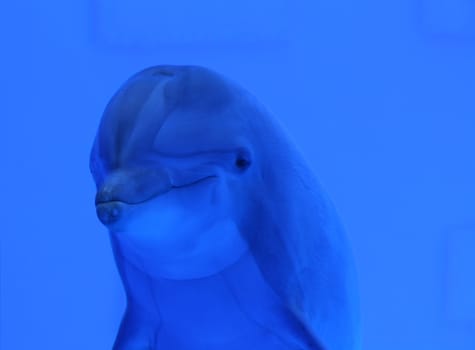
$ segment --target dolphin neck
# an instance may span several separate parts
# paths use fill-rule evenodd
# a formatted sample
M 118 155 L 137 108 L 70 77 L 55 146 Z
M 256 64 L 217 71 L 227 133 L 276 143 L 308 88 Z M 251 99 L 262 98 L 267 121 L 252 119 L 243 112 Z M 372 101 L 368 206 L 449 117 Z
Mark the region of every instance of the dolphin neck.
M 116 262 L 126 294 L 127 300 L 127 308 L 136 312 L 145 312 L 150 316 L 161 318 L 163 313 L 163 305 L 167 299 L 168 305 L 181 304 L 185 304 L 195 302 L 200 302 L 199 298 L 208 299 L 219 295 L 232 293 L 227 286 L 229 283 L 229 275 L 236 269 L 243 269 L 245 265 L 249 265 L 252 258 L 250 252 L 246 250 L 237 261 L 229 265 L 222 271 L 203 277 L 188 279 L 177 279 L 153 276 L 131 262 L 121 252 L 118 247 L 115 247 L 114 254 Z M 173 293 L 173 299 L 168 296 L 168 291 L 171 296 Z M 196 289 L 200 292 L 190 293 Z M 216 290 L 219 285 L 220 292 Z

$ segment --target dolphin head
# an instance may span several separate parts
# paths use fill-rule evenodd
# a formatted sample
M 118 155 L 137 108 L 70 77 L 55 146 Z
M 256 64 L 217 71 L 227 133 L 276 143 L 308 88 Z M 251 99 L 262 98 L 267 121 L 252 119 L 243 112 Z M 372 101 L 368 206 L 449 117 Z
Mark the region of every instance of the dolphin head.
M 253 165 L 253 152 L 250 141 L 246 136 L 246 123 L 238 107 L 246 94 L 211 71 L 198 67 L 159 66 L 147 69 L 130 78 L 111 99 L 104 112 L 91 153 L 90 166 L 97 189 L 95 204 L 98 217 L 121 247 L 122 255 L 152 275 L 179 279 L 196 278 L 215 273 L 236 261 L 247 248 L 236 225 L 236 216 L 242 205 L 239 194 L 245 192 L 246 183 L 250 181 Z
M 109 230 L 118 266 L 124 260 L 154 277 L 184 280 L 210 276 L 223 270 L 249 251 L 266 281 L 317 344 L 323 344 L 321 348 L 354 349 L 357 343 L 358 313 L 355 277 L 350 249 L 336 211 L 307 164 L 276 120 L 257 101 L 252 95 L 219 75 L 201 67 L 187 66 L 157 66 L 142 71 L 131 77 L 114 95 L 105 109 L 91 153 L 90 167 L 97 187 L 96 204 L 97 216 Z

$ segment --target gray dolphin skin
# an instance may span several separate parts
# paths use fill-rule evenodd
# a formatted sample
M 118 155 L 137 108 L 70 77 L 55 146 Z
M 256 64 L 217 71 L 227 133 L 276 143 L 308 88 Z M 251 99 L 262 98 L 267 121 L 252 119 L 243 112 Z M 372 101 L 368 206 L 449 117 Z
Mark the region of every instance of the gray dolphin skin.
M 90 166 L 97 188 L 95 203 L 98 217 L 108 230 L 115 259 L 126 293 L 127 305 L 113 348 L 117 350 L 223 350 L 253 349 L 264 350 L 350 350 L 359 349 L 358 304 L 354 268 L 349 247 L 335 210 L 302 157 L 273 116 L 247 91 L 222 76 L 205 68 L 194 66 L 155 66 L 137 73 L 124 83 L 111 99 L 103 114 L 91 153 Z

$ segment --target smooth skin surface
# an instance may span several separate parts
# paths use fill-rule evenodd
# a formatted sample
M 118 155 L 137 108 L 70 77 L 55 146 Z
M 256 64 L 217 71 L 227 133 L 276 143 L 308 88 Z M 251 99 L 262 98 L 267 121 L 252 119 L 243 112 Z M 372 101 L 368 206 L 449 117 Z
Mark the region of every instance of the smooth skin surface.
M 112 98 L 103 115 L 91 154 L 91 170 L 97 186 L 96 209 L 99 218 L 109 230 L 116 261 L 127 295 L 127 308 L 113 349 L 137 349 L 211 350 L 218 349 L 334 349 L 349 350 L 358 348 L 357 305 L 353 266 L 343 231 L 333 208 L 299 154 L 272 116 L 246 91 L 215 73 L 204 68 L 191 66 L 157 66 L 141 71 L 129 79 Z

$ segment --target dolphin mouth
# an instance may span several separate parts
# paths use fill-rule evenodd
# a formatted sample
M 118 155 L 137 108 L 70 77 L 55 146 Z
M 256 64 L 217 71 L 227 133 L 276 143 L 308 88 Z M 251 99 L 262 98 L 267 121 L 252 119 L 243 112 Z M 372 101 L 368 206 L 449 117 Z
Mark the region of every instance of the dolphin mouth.
M 124 200 L 114 199 L 109 200 L 97 201 L 96 200 L 95 205 L 96 207 L 100 206 L 104 206 L 106 205 L 110 206 L 115 205 L 129 205 L 140 204 L 138 203 L 133 202 L 128 202 Z M 147 201 L 146 199 L 145 201 Z
M 142 199 L 138 199 L 126 198 L 128 196 L 122 194 L 112 195 L 108 194 L 108 195 L 104 197 L 98 194 L 95 199 L 95 206 L 116 203 L 120 203 L 128 205 L 134 205 L 143 203 L 147 202 L 168 192 L 173 189 L 180 189 L 194 186 L 218 177 L 217 175 L 209 175 L 190 182 L 182 183 L 171 184 L 168 190 L 162 192 L 156 193 L 150 196 L 146 196 L 146 197 Z
M 216 175 L 210 175 L 198 179 L 191 182 L 189 182 L 182 184 L 172 184 L 171 188 L 173 189 L 177 189 L 189 187 L 199 184 L 208 180 L 213 179 L 219 177 Z
M 209 181 L 218 177 L 217 175 L 209 175 L 190 182 L 176 184 L 172 184 L 167 191 L 157 193 L 151 196 L 147 196 L 140 200 L 137 198 L 125 198 L 128 196 L 117 194 L 116 196 L 112 195 L 104 196 L 98 195 L 95 199 L 96 212 L 99 219 L 104 225 L 110 225 L 120 220 L 127 208 L 125 207 L 139 205 L 148 202 L 172 190 L 187 188 Z

